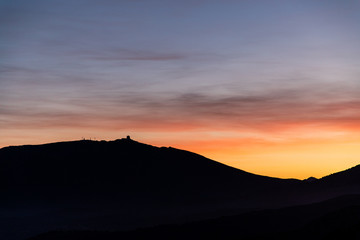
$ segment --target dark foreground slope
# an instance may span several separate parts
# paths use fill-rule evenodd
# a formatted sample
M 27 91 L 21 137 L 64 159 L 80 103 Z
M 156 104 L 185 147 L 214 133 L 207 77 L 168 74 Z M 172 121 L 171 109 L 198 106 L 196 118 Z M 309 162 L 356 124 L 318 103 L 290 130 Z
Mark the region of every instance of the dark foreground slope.
M 360 182 L 357 176 L 359 167 L 312 182 L 307 182 L 291 179 L 287 180 L 255 175 L 222 164 L 193 153 L 172 148 L 159 148 L 137 142 L 130 139 L 122 139 L 114 141 L 81 141 L 54 143 L 42 145 L 10 147 L 0 149 L 0 189 L 3 196 L 0 200 L 1 222 L 0 239 L 19 239 L 57 229 L 120 230 L 126 230 L 168 223 L 178 223 L 235 214 L 256 209 L 274 208 L 309 203 L 359 191 Z
M 260 240 L 286 240 L 298 240 L 306 239 L 310 240 L 333 239 L 360 239 L 360 195 L 349 195 L 318 203 L 278 209 L 254 211 L 234 216 L 224 217 L 215 219 L 184 224 L 172 225 L 166 225 L 150 228 L 124 232 L 75 231 L 55 231 L 40 235 L 30 240 L 54 240 L 58 239 L 75 240 L 104 240 L 127 239 L 218 239 L 233 239 L 252 240 L 256 239 Z

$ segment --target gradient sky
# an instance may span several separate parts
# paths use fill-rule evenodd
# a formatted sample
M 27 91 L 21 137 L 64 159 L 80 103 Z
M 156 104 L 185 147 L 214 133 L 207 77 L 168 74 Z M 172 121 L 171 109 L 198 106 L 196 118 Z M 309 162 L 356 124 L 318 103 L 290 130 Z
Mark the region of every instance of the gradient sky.
M 226 1 L 184 0 L 180 1 L 132 0 L 0 0 L 0 146 L 30 144 L 86 138 L 111 140 L 129 135 L 136 140 L 159 146 L 171 146 L 193 151 L 229 165 L 258 174 L 288 178 L 319 177 L 357 165 L 360 159 L 360 0 L 258 0 Z

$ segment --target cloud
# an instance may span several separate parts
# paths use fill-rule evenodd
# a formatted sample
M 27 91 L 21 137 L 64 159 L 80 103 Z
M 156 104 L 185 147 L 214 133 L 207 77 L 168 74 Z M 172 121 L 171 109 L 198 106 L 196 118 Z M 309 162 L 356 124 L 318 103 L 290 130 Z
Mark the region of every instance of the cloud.
M 13 73 L 31 74 L 34 74 L 42 72 L 39 70 L 23 67 L 12 65 L 0 65 L 0 74 Z
M 166 52 L 153 51 L 134 49 L 133 50 L 127 49 L 107 49 L 109 50 L 98 51 L 92 50 L 88 50 L 72 51 L 71 54 L 76 56 L 76 55 L 84 57 L 88 59 L 94 60 L 109 61 L 161 61 L 182 60 L 188 58 L 186 54 Z
M 116 93 L 100 92 L 95 95 L 89 94 L 63 98 L 32 99 L 32 101 L 22 99 L 23 105 L 10 104 L 0 105 L 1 128 L 79 128 L 83 127 L 97 129 L 133 129 L 151 131 L 186 131 L 195 130 L 218 131 L 234 131 L 249 130 L 261 132 L 270 132 L 287 130 L 295 128 L 317 127 L 323 127 L 343 129 L 360 129 L 359 123 L 360 119 L 360 93 L 356 92 L 337 91 L 336 93 L 329 89 L 314 90 L 310 89 L 290 89 L 278 91 L 225 96 L 202 93 L 161 93 L 127 92 Z

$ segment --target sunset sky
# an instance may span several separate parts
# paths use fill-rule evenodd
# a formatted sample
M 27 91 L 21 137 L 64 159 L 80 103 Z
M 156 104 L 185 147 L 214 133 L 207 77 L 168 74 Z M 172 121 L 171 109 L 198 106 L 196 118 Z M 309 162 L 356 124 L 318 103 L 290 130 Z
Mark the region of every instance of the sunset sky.
M 228 1 L 184 0 L 180 1 L 140 0 L 0 0 L 0 146 L 33 144 L 86 138 L 112 140 L 130 135 L 133 139 L 157 146 L 169 146 L 189 150 L 224 163 L 253 173 L 284 178 L 296 178 L 319 177 L 360 164 L 360 0 L 256 0 Z

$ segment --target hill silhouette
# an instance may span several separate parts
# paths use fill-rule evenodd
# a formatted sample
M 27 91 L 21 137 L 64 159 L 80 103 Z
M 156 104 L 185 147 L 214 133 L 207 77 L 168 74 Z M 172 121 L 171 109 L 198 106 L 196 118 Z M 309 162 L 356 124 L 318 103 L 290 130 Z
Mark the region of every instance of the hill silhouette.
M 293 179 L 281 179 L 257 175 L 227 166 L 194 153 L 169 147 L 156 147 L 138 142 L 128 138 L 111 141 L 94 141 L 86 140 L 35 145 L 15 146 L 0 149 L 0 189 L 5 197 L 0 200 L 0 207 L 3 213 L 0 220 L 5 223 L 0 229 L 0 235 L 8 239 L 20 239 L 56 229 L 125 230 L 171 223 L 179 223 L 247 212 L 257 209 L 276 208 L 312 203 L 347 194 L 359 193 L 359 166 L 318 180 L 304 181 Z

